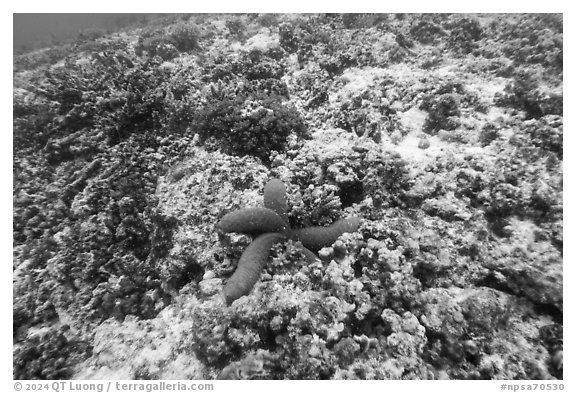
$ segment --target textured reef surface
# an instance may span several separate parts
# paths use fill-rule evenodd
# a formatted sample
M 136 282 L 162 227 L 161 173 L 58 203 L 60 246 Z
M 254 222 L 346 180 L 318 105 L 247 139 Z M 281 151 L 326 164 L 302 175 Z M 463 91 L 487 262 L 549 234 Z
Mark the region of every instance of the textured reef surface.
M 563 24 L 561 15 L 533 14 L 336 14 L 320 15 L 248 14 L 244 15 L 168 15 L 136 19 L 113 34 L 95 29 L 81 33 L 78 39 L 14 55 L 13 132 L 13 376 L 22 379 L 563 379 Z M 225 301 L 223 294 L 242 258 L 259 266 L 240 294 Z

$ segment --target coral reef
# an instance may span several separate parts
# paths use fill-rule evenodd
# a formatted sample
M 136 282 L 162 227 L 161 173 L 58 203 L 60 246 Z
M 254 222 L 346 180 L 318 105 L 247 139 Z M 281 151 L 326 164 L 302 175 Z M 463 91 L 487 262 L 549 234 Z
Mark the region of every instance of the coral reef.
M 233 154 L 243 155 L 250 154 L 260 158 L 266 161 L 272 150 L 283 151 L 287 136 L 294 132 L 300 135 L 305 136 L 305 126 L 295 109 L 282 103 L 281 99 L 277 95 L 269 96 L 260 94 L 255 96 L 234 95 L 234 97 L 212 98 L 204 108 L 198 109 L 194 117 L 194 124 L 193 128 L 204 141 L 212 137 L 219 142 L 219 147 Z
M 18 49 L 13 60 L 13 376 L 17 379 L 563 379 L 563 24 L 561 14 L 290 14 L 162 15 L 131 18 L 112 32 L 89 29 L 76 38 L 33 50 Z

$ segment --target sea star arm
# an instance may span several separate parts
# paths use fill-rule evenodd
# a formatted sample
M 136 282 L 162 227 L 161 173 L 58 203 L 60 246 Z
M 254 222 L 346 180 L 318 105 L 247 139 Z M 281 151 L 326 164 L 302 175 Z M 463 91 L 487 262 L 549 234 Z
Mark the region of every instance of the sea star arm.
M 242 296 L 248 294 L 259 278 L 263 268 L 266 263 L 272 246 L 276 243 L 286 239 L 286 235 L 279 233 L 266 233 L 257 237 L 246 249 L 239 260 L 237 268 L 225 285 L 223 293 L 226 304 L 229 305 L 235 300 Z
M 327 227 L 311 227 L 292 230 L 290 233 L 290 238 L 300 241 L 304 247 L 317 252 L 321 248 L 330 246 L 337 240 L 339 236 L 346 232 L 353 232 L 357 230 L 361 223 L 361 218 L 357 217 L 352 217 L 345 219 L 339 220 Z
M 272 179 L 267 182 L 264 188 L 264 206 L 267 208 L 272 210 L 278 214 L 283 220 L 288 225 L 287 209 L 286 192 L 286 188 L 283 182 L 278 179 Z
M 287 230 L 287 225 L 279 215 L 273 211 L 267 208 L 257 207 L 252 207 L 230 212 L 223 217 L 217 225 L 217 227 L 224 232 L 240 232 L 244 233 L 263 232 L 281 232 Z

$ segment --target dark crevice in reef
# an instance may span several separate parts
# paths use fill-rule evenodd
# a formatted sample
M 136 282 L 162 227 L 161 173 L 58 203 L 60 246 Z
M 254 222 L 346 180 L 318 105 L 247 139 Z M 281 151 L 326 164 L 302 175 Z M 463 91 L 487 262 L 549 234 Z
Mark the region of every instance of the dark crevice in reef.
M 276 337 L 284 335 L 287 331 L 287 328 L 282 331 L 277 333 L 273 331 L 267 327 L 261 327 L 259 330 L 259 335 L 261 342 L 263 348 L 269 351 L 274 352 L 277 347 Z
M 179 290 L 187 284 L 191 282 L 195 282 L 197 283 L 201 281 L 204 274 L 206 270 L 191 256 L 189 261 L 186 261 L 182 269 L 174 272 L 174 276 L 168 281 L 170 285 L 177 290 Z
M 485 216 L 487 220 L 489 229 L 497 236 L 502 238 L 507 237 L 510 235 L 506 229 L 509 224 L 508 218 L 499 214 L 490 212 L 486 212 Z
M 358 260 L 356 260 L 352 265 L 354 272 L 354 274 L 355 278 L 359 278 L 362 277 L 363 273 L 363 268 L 362 263 Z
M 350 183 L 346 183 L 339 186 L 340 188 L 339 196 L 342 204 L 342 208 L 345 208 L 351 206 L 355 203 L 360 203 L 364 198 L 364 193 L 363 186 L 361 181 L 357 181 Z
M 494 272 L 490 272 L 483 278 L 476 283 L 476 287 L 485 287 L 493 289 L 510 295 L 517 296 L 512 289 L 500 280 L 495 276 Z
M 555 323 L 559 324 L 563 324 L 563 310 L 562 310 L 555 306 L 550 304 L 539 303 L 533 302 L 534 306 L 534 310 L 535 310 L 537 314 L 542 314 L 549 315 Z
M 561 254 L 563 256 L 563 238 L 553 237 L 551 239 L 551 243 Z
M 354 313 L 350 314 L 350 335 L 355 335 L 359 336 L 364 335 L 370 337 L 387 336 L 392 333 L 391 329 L 382 322 L 381 313 L 374 310 L 369 313 L 361 320 L 358 319 Z
M 519 299 L 523 299 L 534 305 L 534 311 L 538 314 L 548 315 L 557 323 L 562 324 L 563 318 L 563 311 L 554 305 L 536 302 L 521 296 L 511 288 L 495 276 L 493 272 L 491 272 L 482 279 L 476 282 L 476 286 L 490 288 L 507 294 Z
M 428 289 L 434 287 L 434 282 L 439 276 L 438 272 L 435 267 L 430 264 L 425 263 L 421 261 L 413 265 L 413 274 L 415 278 L 419 280 L 422 285 L 422 289 Z

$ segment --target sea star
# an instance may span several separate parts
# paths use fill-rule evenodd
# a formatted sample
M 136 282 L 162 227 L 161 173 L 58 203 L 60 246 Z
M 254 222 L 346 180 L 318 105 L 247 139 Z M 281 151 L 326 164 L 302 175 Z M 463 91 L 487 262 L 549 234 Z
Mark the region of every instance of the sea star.
M 290 229 L 287 217 L 286 190 L 284 185 L 279 179 L 272 179 L 264 187 L 264 207 L 255 207 L 242 209 L 226 214 L 217 225 L 217 228 L 224 232 L 240 232 L 254 234 L 259 234 L 243 253 L 238 263 L 237 269 L 226 283 L 223 293 L 226 304 L 229 305 L 237 299 L 249 293 L 252 288 L 258 280 L 269 255 L 271 247 L 278 242 L 290 239 L 301 243 L 301 250 L 308 260 L 312 261 L 317 258 L 313 251 L 332 245 L 342 233 L 356 231 L 361 223 L 361 218 L 353 217 L 339 220 L 327 227 L 310 227 L 299 229 Z

